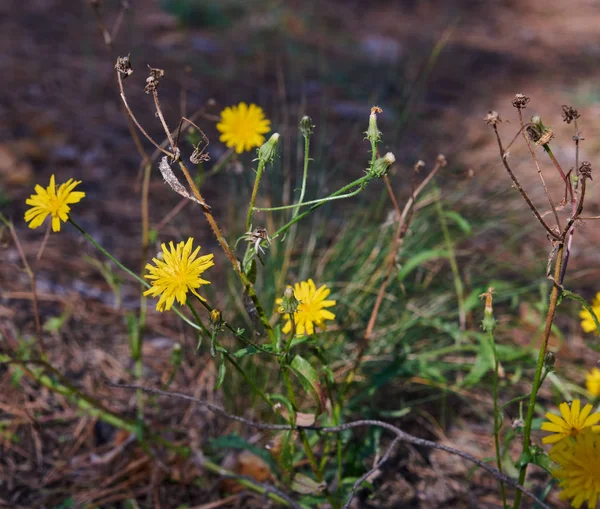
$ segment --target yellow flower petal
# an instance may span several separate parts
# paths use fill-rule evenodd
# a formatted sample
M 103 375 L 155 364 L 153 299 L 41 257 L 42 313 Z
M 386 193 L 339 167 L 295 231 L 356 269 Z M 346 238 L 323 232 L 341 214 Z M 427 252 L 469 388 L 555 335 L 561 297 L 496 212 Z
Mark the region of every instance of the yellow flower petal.
M 229 148 L 234 148 L 237 154 L 253 149 L 252 148 L 261 146 L 265 140 L 264 134 L 270 132 L 270 121 L 264 117 L 263 109 L 254 104 L 247 105 L 246 103 L 242 102 L 237 105 L 226 107 L 221 113 L 220 122 L 217 123 L 217 129 L 221 134 L 219 139 Z

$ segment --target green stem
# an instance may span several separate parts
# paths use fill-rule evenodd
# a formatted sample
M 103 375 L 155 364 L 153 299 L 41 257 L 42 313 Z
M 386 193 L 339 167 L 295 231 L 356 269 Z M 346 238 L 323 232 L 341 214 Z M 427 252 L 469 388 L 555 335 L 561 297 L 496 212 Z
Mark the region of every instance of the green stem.
M 493 350 L 494 360 L 493 394 L 494 420 L 494 438 L 496 454 L 497 467 L 500 472 L 502 472 L 502 465 L 500 443 L 499 433 L 501 424 L 500 419 L 498 403 L 498 390 L 499 368 L 499 364 L 493 329 L 492 327 L 488 327 L 488 337 Z M 505 484 L 501 480 L 500 485 L 504 509 L 508 508 L 507 507 Z
M 539 351 L 536 369 L 526 415 L 523 433 L 523 442 L 522 444 L 523 456 L 528 456 L 530 449 L 531 430 L 537 396 L 538 391 L 541 385 L 545 357 L 549 338 L 557 307 L 558 298 L 560 294 L 560 287 L 555 283 L 551 293 L 542 344 Z M 555 282 L 559 279 L 561 272 L 563 260 L 564 245 L 561 244 L 557 253 L 554 274 Z M 520 468 L 518 483 L 523 485 L 525 480 L 528 463 L 526 463 Z M 513 509 L 519 509 L 522 496 L 521 491 L 516 491 Z
M 264 168 L 265 164 L 265 160 L 260 158 L 257 170 L 253 188 L 249 208 L 247 214 L 246 227 L 246 231 L 250 231 L 251 225 L 252 216 L 260 182 Z
M 303 137 L 305 138 L 304 163 L 303 166 L 303 175 L 300 195 L 297 206 L 299 207 L 303 205 L 305 193 L 308 171 L 310 147 L 310 133 Z M 299 211 L 299 208 L 296 208 L 292 216 L 292 220 L 296 217 Z
M 341 188 L 326 198 L 328 202 L 330 198 L 338 196 L 346 192 L 355 187 L 359 186 L 361 191 L 374 177 L 372 175 L 367 174 L 362 177 Z M 296 223 L 315 210 L 323 205 L 327 201 L 324 201 L 314 205 L 308 210 L 298 215 L 283 226 L 271 237 L 276 238 L 287 230 Z
M 448 260 L 450 264 L 456 293 L 458 302 L 458 309 L 460 328 L 464 331 L 466 327 L 466 311 L 464 299 L 464 290 L 456 258 L 454 247 L 441 203 L 441 197 L 438 189 L 436 192 L 436 209 L 439 219 L 444 239 L 448 253 Z
M 290 209 L 295 209 L 295 216 L 300 208 L 306 206 L 317 204 L 321 204 L 332 201 L 336 200 L 343 199 L 355 196 L 363 189 L 359 188 L 352 192 L 338 196 L 332 197 L 328 197 L 311 201 L 284 206 L 272 207 L 265 208 L 259 207 L 254 207 L 253 210 L 256 211 L 266 212 L 267 211 L 278 211 Z

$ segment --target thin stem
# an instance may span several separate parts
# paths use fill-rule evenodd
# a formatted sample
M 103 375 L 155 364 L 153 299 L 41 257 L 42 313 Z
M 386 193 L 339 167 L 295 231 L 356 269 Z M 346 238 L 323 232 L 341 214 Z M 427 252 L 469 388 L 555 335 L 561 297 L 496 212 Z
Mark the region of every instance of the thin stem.
M 522 129 L 522 135 L 526 143 L 535 164 L 540 179 L 549 202 L 558 227 L 560 229 L 562 228 L 558 214 L 553 200 L 547 188 L 544 177 L 541 170 L 538 160 L 532 147 L 531 142 L 525 131 L 524 132 L 525 125 L 523 120 L 522 109 L 518 107 L 518 113 L 520 122 Z
M 302 206 L 304 199 L 306 188 L 308 169 L 310 158 L 309 159 L 310 147 L 310 134 L 304 135 L 305 143 L 304 152 L 303 175 L 300 194 L 297 206 Z M 292 219 L 298 214 L 300 208 L 296 208 L 293 214 Z
M 319 199 L 306 202 L 283 206 L 265 208 L 259 207 L 253 207 L 253 211 L 259 211 L 263 212 L 268 211 L 278 211 L 291 209 L 295 209 L 295 213 L 293 217 L 296 215 L 300 208 L 305 206 L 317 204 L 321 204 L 327 202 L 352 197 L 357 195 L 363 189 L 359 187 L 359 188 L 354 191 L 353 192 L 338 196 Z
M 7 219 L 4 215 L 0 213 L 0 219 L 9 230 L 21 259 L 25 271 L 30 281 L 36 333 L 40 350 L 40 351 L 44 357 L 46 353 L 42 331 L 39 311 L 36 287 L 36 276 L 35 272 L 31 267 L 28 261 L 24 250 L 21 244 L 13 223 Z M 48 223 L 48 228 L 44 239 L 37 254 L 37 262 L 43 252 L 50 229 L 50 223 Z
M 334 192 L 327 198 L 338 196 L 355 187 L 360 186 L 361 190 L 374 178 L 369 173 Z M 293 225 L 324 204 L 326 202 L 322 202 L 312 206 L 310 209 L 298 215 L 283 226 L 271 237 L 274 239 L 289 229 Z
M 500 414 L 498 404 L 498 390 L 499 368 L 499 363 L 494 334 L 492 327 L 488 327 L 488 338 L 493 349 L 494 361 L 493 392 L 494 430 L 494 439 L 496 454 L 497 469 L 503 473 L 501 456 L 500 439 L 499 435 L 501 424 Z M 503 503 L 503 507 L 506 509 L 507 505 L 506 492 L 504 481 L 500 481 L 501 492 Z
M 515 186 L 519 191 L 532 211 L 534 215 L 550 235 L 555 239 L 559 239 L 559 235 L 550 228 L 545 222 L 521 185 L 510 167 L 506 159 L 506 154 L 503 148 L 501 140 L 498 131 L 497 126 L 493 125 L 494 130 L 499 148 L 502 162 Z
M 561 177 L 563 180 L 568 190 L 571 197 L 571 202 L 575 201 L 572 185 L 569 178 L 565 174 L 553 153 L 548 143 L 547 143 L 542 146 L 552 161 L 559 172 Z
M 439 190 L 436 190 L 436 196 L 435 205 L 447 250 L 448 252 L 448 259 L 451 268 L 456 294 L 457 294 L 460 329 L 464 331 L 466 327 L 466 313 L 464 297 L 464 288 L 457 262 L 455 250 L 441 203 L 441 196 Z
M 255 179 L 251 196 L 250 203 L 247 214 L 246 225 L 246 231 L 250 231 L 252 219 L 252 215 L 254 210 L 254 206 L 256 199 L 260 182 L 264 168 L 265 164 L 265 159 L 259 159 L 258 167 L 256 173 Z
M 530 447 L 531 428 L 535 410 L 535 405 L 538 391 L 540 387 L 545 357 L 549 338 L 556 311 L 558 299 L 560 294 L 560 288 L 557 283 L 560 277 L 563 261 L 564 244 L 560 244 L 556 257 L 554 276 L 555 282 L 551 294 L 546 320 L 542 344 L 539 351 L 536 371 L 533 382 L 524 426 L 522 448 L 524 456 L 529 453 Z M 527 463 L 520 468 L 518 483 L 522 484 L 524 483 L 528 464 Z M 519 509 L 522 495 L 519 490 L 515 496 L 513 508 Z

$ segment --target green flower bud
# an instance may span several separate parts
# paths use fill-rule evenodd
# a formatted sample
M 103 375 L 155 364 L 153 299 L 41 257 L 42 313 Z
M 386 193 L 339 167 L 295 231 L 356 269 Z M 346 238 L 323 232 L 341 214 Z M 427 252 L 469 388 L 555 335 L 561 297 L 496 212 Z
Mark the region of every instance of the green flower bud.
M 280 312 L 284 313 L 288 313 L 292 314 L 297 312 L 300 302 L 295 296 L 293 288 L 288 286 L 285 290 L 283 295 L 282 302 L 280 309 Z
M 279 133 L 274 133 L 258 150 L 258 157 L 259 161 L 265 164 L 272 162 L 276 152 L 276 146 L 280 137 Z
M 303 116 L 300 122 L 299 128 L 304 138 L 308 138 L 312 135 L 313 131 L 314 125 L 312 125 L 312 120 L 311 118 L 307 116 Z
M 378 129 L 377 124 L 377 114 L 382 112 L 381 108 L 374 106 L 371 109 L 371 113 L 369 119 L 369 124 L 368 129 L 365 133 L 367 138 L 371 143 L 376 144 L 381 140 L 381 133 Z
M 493 331 L 495 327 L 496 322 L 493 316 L 493 304 L 492 306 L 493 298 L 493 292 L 494 288 L 490 287 L 487 292 L 480 295 L 480 299 L 481 298 L 485 297 L 485 301 L 484 318 L 482 322 L 482 329 L 485 331 Z
M 390 151 L 382 157 L 377 159 L 374 164 L 371 170 L 372 173 L 375 177 L 380 178 L 384 176 L 388 173 L 390 167 L 396 160 L 394 155 Z
M 554 371 L 555 360 L 555 356 L 553 352 L 548 352 L 545 354 L 544 361 L 544 367 L 548 373 Z

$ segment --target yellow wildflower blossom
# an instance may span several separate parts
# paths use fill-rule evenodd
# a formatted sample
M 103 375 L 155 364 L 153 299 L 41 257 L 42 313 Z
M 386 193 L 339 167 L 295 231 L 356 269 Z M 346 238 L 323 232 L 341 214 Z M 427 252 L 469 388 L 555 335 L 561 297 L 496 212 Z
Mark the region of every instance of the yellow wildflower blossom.
M 581 326 L 585 333 L 595 332 L 597 328 L 594 320 L 591 313 L 586 309 L 582 309 L 579 315 L 581 319 Z M 593 310 L 597 317 L 600 317 L 600 292 L 598 292 L 595 297 L 593 301 L 591 306 Z
M 48 215 L 51 215 L 52 221 L 52 229 L 55 233 L 60 231 L 61 221 L 67 222 L 70 209 L 69 205 L 79 202 L 85 196 L 85 192 L 76 192 L 72 190 L 82 181 L 75 181 L 71 178 L 66 183 L 62 184 L 56 190 L 55 177 L 53 173 L 50 178 L 49 186 L 46 189 L 39 185 L 34 186 L 36 193 L 31 195 L 25 202 L 32 207 L 25 212 L 24 218 L 29 224 L 30 229 L 34 229 L 42 225 Z
M 337 302 L 334 300 L 326 300 L 331 291 L 325 284 L 317 289 L 312 279 L 294 284 L 294 294 L 299 303 L 297 312 L 293 314 L 297 336 L 310 335 L 314 334 L 316 325 L 322 330 L 326 330 L 325 320 L 331 320 L 335 319 L 335 314 L 325 308 L 333 307 Z M 284 317 L 287 321 L 281 331 L 286 334 L 290 332 L 292 328 L 292 324 L 289 314 L 285 314 Z M 283 299 L 277 299 L 277 304 L 281 304 Z
M 600 421 L 600 412 L 591 413 L 592 409 L 592 405 L 587 403 L 582 410 L 580 399 L 575 399 L 570 405 L 564 401 L 559 407 L 561 416 L 547 412 L 546 417 L 550 422 L 544 422 L 541 427 L 542 430 L 554 433 L 543 438 L 543 443 L 548 444 L 556 443 L 568 437 L 575 437 L 585 428 L 591 427 L 593 431 L 600 431 L 600 426 L 595 425 Z
M 552 470 L 552 476 L 557 479 L 562 490 L 558 497 L 562 500 L 571 500 L 572 507 L 579 509 L 586 501 L 589 509 L 596 508 L 600 493 L 600 436 L 587 427 L 573 439 L 563 441 L 553 446 L 549 454 L 551 460 L 558 464 L 558 468 Z
M 592 396 L 596 397 L 600 396 L 600 369 L 594 367 L 590 372 L 586 374 L 586 387 L 588 391 Z
M 175 299 L 183 306 L 186 302 L 188 290 L 201 300 L 206 300 L 198 294 L 196 289 L 210 282 L 199 277 L 203 272 L 214 265 L 213 254 L 197 257 L 200 247 L 199 245 L 192 253 L 193 239 L 191 236 L 185 243 L 181 241 L 175 247 L 171 240 L 168 249 L 165 243 L 162 244 L 162 260 L 156 258 L 152 259 L 154 266 L 149 263 L 145 267 L 148 272 L 144 277 L 151 280 L 151 288 L 144 292 L 144 295 L 150 295 L 154 297 L 161 295 L 155 308 L 160 312 L 168 310 L 173 306 Z
M 226 107 L 221 113 L 221 118 L 217 128 L 221 134 L 220 139 L 227 147 L 231 148 L 235 147 L 235 151 L 239 154 L 243 152 L 262 145 L 265 140 L 264 134 L 270 132 L 270 120 L 266 119 L 262 108 L 254 104 L 247 105 L 246 103 L 242 102 L 237 105 Z

